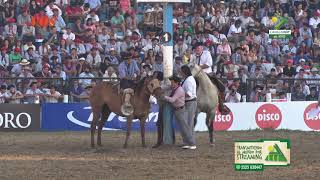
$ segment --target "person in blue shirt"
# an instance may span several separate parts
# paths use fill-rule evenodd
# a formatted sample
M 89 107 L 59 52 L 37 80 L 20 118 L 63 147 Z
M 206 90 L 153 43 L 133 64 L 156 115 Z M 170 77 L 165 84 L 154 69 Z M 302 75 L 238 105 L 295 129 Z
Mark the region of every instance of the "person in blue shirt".
M 133 88 L 134 83 L 137 79 L 140 74 L 140 71 L 138 65 L 136 61 L 132 59 L 131 55 L 128 53 L 124 53 L 123 56 L 123 62 L 121 63 L 120 64 L 118 68 L 120 81 L 120 88 L 123 89 L 124 97 L 124 103 L 121 108 L 122 113 L 127 116 L 131 115 L 133 112 L 133 107 L 131 103 L 130 104 L 130 99 L 134 92 Z

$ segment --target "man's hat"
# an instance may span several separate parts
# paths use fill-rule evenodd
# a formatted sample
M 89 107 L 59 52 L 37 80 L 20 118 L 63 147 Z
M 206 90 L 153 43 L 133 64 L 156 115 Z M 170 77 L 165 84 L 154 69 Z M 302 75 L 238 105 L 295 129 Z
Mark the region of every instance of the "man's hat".
M 29 65 L 31 63 L 26 59 L 22 59 L 19 64 L 25 66 L 25 65 Z
M 194 44 L 193 49 L 195 49 L 200 46 L 203 46 L 203 43 L 202 42 L 198 42 Z
M 132 57 L 130 53 L 125 53 L 122 55 L 122 59 L 125 60 L 131 59 Z
M 181 81 L 181 80 L 178 76 L 174 75 L 170 77 L 169 80 L 176 81 L 174 82 L 180 83 Z

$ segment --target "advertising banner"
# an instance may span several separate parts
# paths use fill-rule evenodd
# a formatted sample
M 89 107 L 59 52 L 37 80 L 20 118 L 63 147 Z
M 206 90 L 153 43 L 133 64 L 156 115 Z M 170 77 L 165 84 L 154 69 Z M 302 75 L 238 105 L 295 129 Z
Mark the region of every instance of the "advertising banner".
M 39 131 L 40 129 L 40 105 L 22 104 L 0 104 L 0 131 Z
M 93 116 L 90 105 L 85 103 L 59 103 L 57 104 L 43 104 L 42 109 L 42 120 L 41 129 L 48 131 L 58 131 L 71 130 L 75 131 L 82 130 L 86 130 L 90 128 Z M 126 130 L 127 125 L 126 118 L 117 115 L 113 113 L 111 113 L 103 129 L 104 130 Z M 153 104 L 151 107 L 151 112 L 147 118 L 145 126 L 147 131 L 154 131 L 156 128 L 156 123 L 158 116 L 158 106 Z M 134 119 L 132 125 L 132 130 L 140 130 L 140 120 Z

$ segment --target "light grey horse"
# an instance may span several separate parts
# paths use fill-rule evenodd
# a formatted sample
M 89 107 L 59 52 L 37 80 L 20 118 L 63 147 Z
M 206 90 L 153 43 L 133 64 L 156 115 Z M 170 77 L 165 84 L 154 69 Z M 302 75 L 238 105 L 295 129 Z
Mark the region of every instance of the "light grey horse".
M 216 109 L 219 104 L 219 91 L 216 85 L 213 84 L 208 76 L 197 64 L 191 63 L 190 62 L 189 66 L 191 70 L 192 74 L 198 83 L 197 92 L 197 105 L 198 103 L 197 112 L 195 118 L 195 123 L 197 118 L 197 117 L 200 112 L 206 113 L 206 124 L 208 128 L 209 134 L 209 139 L 212 146 L 214 142 L 213 133 L 213 121 L 215 117 L 215 115 Z M 223 106 L 218 106 L 220 107 L 224 106 L 222 105 Z

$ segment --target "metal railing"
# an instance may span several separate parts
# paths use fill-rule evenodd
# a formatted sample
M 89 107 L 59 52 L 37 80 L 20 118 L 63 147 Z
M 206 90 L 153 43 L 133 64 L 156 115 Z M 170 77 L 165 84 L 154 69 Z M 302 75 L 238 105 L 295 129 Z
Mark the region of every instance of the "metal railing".
M 79 78 L 81 77 L 75 77 L 64 80 L 61 78 L 29 78 L 15 77 L 13 78 L 9 77 L 0 77 L 0 85 L 15 85 L 18 91 L 22 92 L 24 94 L 26 93 L 27 89 L 29 89 L 32 82 L 37 82 L 38 88 L 44 91 L 50 89 L 51 85 L 55 86 L 57 91 L 64 95 L 69 95 L 69 102 L 79 102 L 79 99 L 75 98 L 74 89 L 78 87 L 83 91 L 88 85 L 93 86 L 100 82 L 105 81 L 116 84 L 120 82 L 119 78 L 87 77 Z M 244 82 L 240 82 L 240 86 L 238 90 L 239 93 L 246 96 L 246 102 L 251 102 L 251 97 L 259 87 L 261 91 L 260 93 L 265 97 L 267 93 L 271 93 L 273 97 L 271 98 L 276 98 L 281 95 L 291 93 L 294 97 L 296 94 L 299 86 L 307 85 L 309 87 L 305 89 L 302 88 L 302 91 L 310 91 L 310 88 L 315 88 L 318 93 L 320 90 L 320 78 L 316 79 L 309 79 L 281 78 L 269 78 L 257 79 L 249 78 Z M 221 81 L 226 85 L 231 83 L 235 79 L 229 80 L 231 79 L 222 78 Z M 25 103 L 25 99 L 22 99 L 21 103 Z M 63 98 L 58 101 L 63 103 Z

